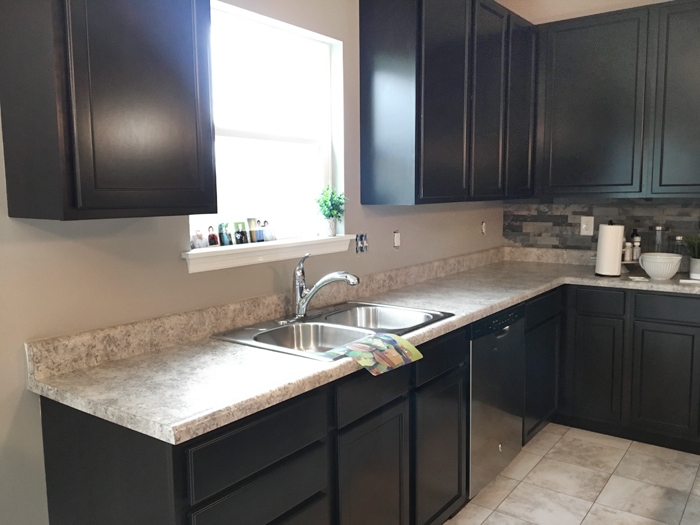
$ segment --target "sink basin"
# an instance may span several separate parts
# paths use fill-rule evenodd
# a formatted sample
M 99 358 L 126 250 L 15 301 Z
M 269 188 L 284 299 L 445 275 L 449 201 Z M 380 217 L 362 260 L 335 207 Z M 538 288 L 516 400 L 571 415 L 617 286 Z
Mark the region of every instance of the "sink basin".
M 245 345 L 325 361 L 332 361 L 342 356 L 326 356 L 325 352 L 378 332 L 387 332 L 401 335 L 454 314 L 436 311 L 362 302 L 350 302 L 326 308 L 310 314 L 307 318 L 290 322 L 289 319 L 278 321 L 268 321 L 247 327 L 231 330 L 211 337 Z
M 436 311 L 369 303 L 356 303 L 352 302 L 337 306 L 331 313 L 325 314 L 324 320 L 330 323 L 341 325 L 365 328 L 378 332 L 388 332 L 400 335 L 452 315 L 448 313 Z
M 319 322 L 297 322 L 280 326 L 272 323 L 264 323 L 264 327 L 252 327 L 234 330 L 213 336 L 215 338 L 265 349 L 327 361 L 332 361 L 342 356 L 327 356 L 323 352 L 343 346 L 351 342 L 373 334 L 374 332 L 360 328 L 342 326 Z

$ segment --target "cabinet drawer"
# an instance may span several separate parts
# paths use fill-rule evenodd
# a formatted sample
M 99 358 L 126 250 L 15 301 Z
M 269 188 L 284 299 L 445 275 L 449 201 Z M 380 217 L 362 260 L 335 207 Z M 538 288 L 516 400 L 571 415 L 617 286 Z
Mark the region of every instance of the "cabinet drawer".
M 349 424 L 394 400 L 408 392 L 410 385 L 410 378 L 412 371 L 412 366 L 408 365 L 378 376 L 373 376 L 364 370 L 357 372 L 346 380 L 340 382 L 336 388 L 336 397 L 338 421 L 338 429 Z
M 576 289 L 576 307 L 577 313 L 582 314 L 606 315 L 623 316 L 625 312 L 625 291 L 594 289 L 581 287 Z
M 423 355 L 423 359 L 416 362 L 414 367 L 415 373 L 415 382 L 416 386 L 420 386 L 440 375 L 456 367 L 465 360 L 467 356 L 468 345 L 467 332 L 463 328 L 422 345 L 419 349 Z
M 328 428 L 328 406 L 327 389 L 322 388 L 282 407 L 271 409 L 255 420 L 217 438 L 194 447 L 188 450 L 188 467 L 190 502 L 193 505 L 207 498 L 286 457 L 312 443 L 326 436 Z
M 541 324 L 545 321 L 559 314 L 562 308 L 562 298 L 561 287 L 557 289 L 539 296 L 531 300 L 526 303 L 526 331 L 529 331 Z
M 264 475 L 253 480 L 232 493 L 203 508 L 192 513 L 190 520 L 191 525 L 215 525 L 268 523 L 325 489 L 328 484 L 328 451 L 326 443 L 320 443 L 283 463 Z
M 657 294 L 635 293 L 635 309 L 634 313 L 636 319 L 643 319 L 660 320 L 700 325 L 700 298 L 694 297 L 685 297 Z
M 327 525 L 331 523 L 329 498 L 327 494 L 321 494 L 310 501 L 303 504 L 301 509 L 298 509 L 290 515 L 274 523 L 274 525 Z

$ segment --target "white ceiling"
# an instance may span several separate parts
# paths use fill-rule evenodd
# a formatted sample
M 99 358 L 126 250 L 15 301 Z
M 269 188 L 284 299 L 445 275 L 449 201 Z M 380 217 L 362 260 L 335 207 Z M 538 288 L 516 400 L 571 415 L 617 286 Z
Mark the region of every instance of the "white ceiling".
M 496 0 L 501 4 L 532 23 L 539 24 L 566 19 L 634 7 L 665 2 L 669 0 Z

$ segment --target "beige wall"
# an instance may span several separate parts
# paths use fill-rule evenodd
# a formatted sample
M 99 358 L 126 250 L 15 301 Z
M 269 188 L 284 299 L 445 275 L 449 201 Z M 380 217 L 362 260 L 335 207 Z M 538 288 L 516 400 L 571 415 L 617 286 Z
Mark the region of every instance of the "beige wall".
M 107 220 L 65 223 L 7 218 L 3 160 L 0 152 L 0 517 L 0 522 L 15 525 L 47 524 L 47 517 L 38 396 L 24 391 L 25 368 L 22 343 L 28 340 L 64 334 L 213 305 L 289 289 L 294 261 L 189 275 L 180 253 L 188 248 L 188 217 Z M 501 244 L 502 212 L 501 203 L 438 205 L 410 208 L 366 207 L 359 206 L 358 26 L 357 0 L 238 0 L 237 4 L 345 41 L 346 170 L 346 192 L 349 198 L 346 231 L 369 233 L 370 252 L 360 256 L 353 253 L 314 257 L 307 265 L 310 280 L 334 269 L 346 269 L 363 274 L 490 248 Z M 397 251 L 390 247 L 394 228 L 401 230 L 403 247 Z M 479 231 L 482 219 L 487 221 L 488 234 L 483 237 Z

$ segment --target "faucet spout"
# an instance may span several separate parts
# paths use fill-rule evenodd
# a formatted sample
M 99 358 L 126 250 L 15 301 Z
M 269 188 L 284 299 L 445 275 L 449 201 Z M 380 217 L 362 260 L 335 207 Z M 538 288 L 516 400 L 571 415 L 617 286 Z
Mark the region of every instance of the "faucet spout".
M 299 262 L 294 272 L 295 313 L 297 318 L 305 317 L 308 305 L 313 296 L 322 288 L 330 283 L 342 281 L 351 286 L 355 286 L 359 284 L 360 280 L 356 275 L 345 271 L 339 271 L 328 274 L 323 277 L 309 289 L 306 288 L 304 268 L 304 262 L 311 254 L 306 254 Z

